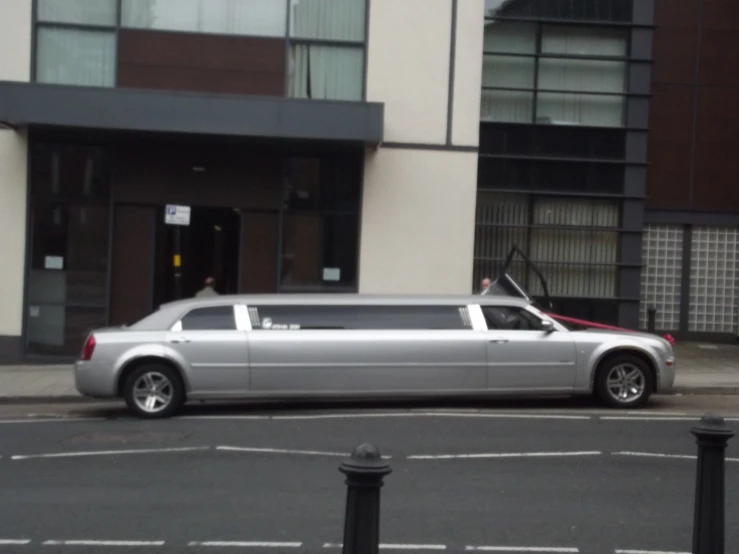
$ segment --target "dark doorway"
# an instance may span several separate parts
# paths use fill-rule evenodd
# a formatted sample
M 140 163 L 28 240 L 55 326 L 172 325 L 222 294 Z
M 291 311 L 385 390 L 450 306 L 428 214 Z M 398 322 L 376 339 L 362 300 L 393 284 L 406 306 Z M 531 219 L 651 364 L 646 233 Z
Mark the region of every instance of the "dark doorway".
M 176 299 L 174 265 L 175 245 L 179 235 L 181 259 L 181 289 L 183 298 L 192 297 L 203 285 L 206 278 L 212 276 L 215 280 L 215 288 L 219 294 L 234 294 L 238 293 L 239 260 L 240 214 L 238 210 L 223 208 L 192 207 L 190 225 L 177 227 L 160 222 L 157 244 L 157 269 L 155 277 L 155 308 L 162 303 Z

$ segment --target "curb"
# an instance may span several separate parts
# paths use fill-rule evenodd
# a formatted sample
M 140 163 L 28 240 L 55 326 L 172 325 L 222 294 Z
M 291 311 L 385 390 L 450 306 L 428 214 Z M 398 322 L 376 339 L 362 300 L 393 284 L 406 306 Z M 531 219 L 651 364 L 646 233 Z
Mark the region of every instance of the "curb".
M 71 394 L 55 395 L 41 395 L 0 396 L 0 405 L 65 404 L 101 404 L 113 402 L 122 400 L 112 398 L 108 399 L 94 398 L 78 395 Z M 661 396 L 690 395 L 696 396 L 705 395 L 717 396 L 715 395 L 739 395 L 739 385 L 719 385 L 717 386 L 675 386 L 670 393 L 658 395 Z

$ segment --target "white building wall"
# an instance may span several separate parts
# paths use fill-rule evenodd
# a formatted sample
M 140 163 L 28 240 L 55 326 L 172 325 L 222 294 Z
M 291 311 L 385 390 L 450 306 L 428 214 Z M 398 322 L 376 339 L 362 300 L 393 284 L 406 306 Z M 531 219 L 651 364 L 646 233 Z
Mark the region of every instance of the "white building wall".
M 23 295 L 25 254 L 27 179 L 27 140 L 24 132 L 0 128 L 0 252 L 2 256 L 2 270 L 0 276 L 0 360 L 4 356 L 4 345 L 16 344 L 22 330 Z M 2 0 L 0 20 L 0 81 L 30 81 L 31 55 L 32 0 Z
M 360 248 L 359 293 L 393 293 L 462 294 L 471 292 L 472 279 L 477 169 L 484 5 L 484 0 L 371 0 L 368 48 L 367 99 L 385 104 L 385 144 L 366 153 Z M 456 4 L 456 21 L 453 15 Z
M 472 278 L 477 160 L 477 152 L 430 151 L 395 149 L 381 149 L 366 156 L 360 251 L 359 293 L 385 293 L 466 294 L 471 292 Z

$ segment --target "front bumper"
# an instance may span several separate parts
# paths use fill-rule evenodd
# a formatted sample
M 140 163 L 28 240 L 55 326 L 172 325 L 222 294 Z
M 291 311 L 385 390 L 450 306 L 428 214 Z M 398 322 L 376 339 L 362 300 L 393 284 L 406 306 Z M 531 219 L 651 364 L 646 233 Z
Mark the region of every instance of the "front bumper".
M 676 374 L 676 364 L 674 356 L 671 356 L 660 362 L 659 381 L 657 384 L 657 393 L 664 394 L 670 393 L 674 389 L 674 385 Z

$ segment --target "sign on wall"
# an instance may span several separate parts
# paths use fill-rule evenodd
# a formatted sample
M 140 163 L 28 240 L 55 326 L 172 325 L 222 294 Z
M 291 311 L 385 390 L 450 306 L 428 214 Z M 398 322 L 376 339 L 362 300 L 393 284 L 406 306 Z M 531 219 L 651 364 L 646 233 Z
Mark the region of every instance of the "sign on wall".
M 166 205 L 165 212 L 165 224 L 172 225 L 190 226 L 191 210 L 191 206 Z

